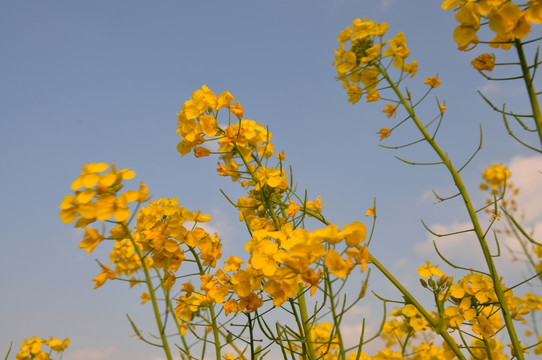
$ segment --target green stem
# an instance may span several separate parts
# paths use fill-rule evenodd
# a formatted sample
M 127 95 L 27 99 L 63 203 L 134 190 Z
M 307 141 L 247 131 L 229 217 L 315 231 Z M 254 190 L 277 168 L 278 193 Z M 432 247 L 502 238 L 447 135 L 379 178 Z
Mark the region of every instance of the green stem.
M 214 346 L 215 350 L 215 355 L 217 360 L 221 360 L 221 350 L 219 334 L 218 326 L 213 303 L 206 306 L 209 309 L 212 326 Z M 200 260 L 196 252 L 193 247 L 189 246 L 189 250 L 193 256 L 198 268 L 200 275 L 206 275 L 202 265 Z
M 303 336 L 308 352 L 308 356 L 310 360 L 315 360 L 316 357 L 311 336 L 311 325 L 308 318 L 305 296 L 303 287 L 300 284 L 298 299 L 298 305 L 300 312 L 303 330 Z
M 150 296 L 154 314 L 156 323 L 158 328 L 164 352 L 168 360 L 173 360 L 164 327 L 161 320 L 160 311 L 149 271 L 145 262 L 145 259 L 141 252 L 138 245 L 135 241 L 127 225 L 123 221 L 122 224 L 123 228 L 134 248 L 140 260 L 142 269 L 143 269 L 145 277 L 145 282 Z
M 533 79 L 532 79 L 523 49 L 523 46 L 520 40 L 516 39 L 514 43 L 519 58 L 524 80 L 528 94 L 531 105 L 533 115 L 539 138 L 542 148 L 542 117 L 541 112 L 536 93 L 536 91 L 533 86 Z
M 485 237 L 484 232 L 480 224 L 468 193 L 462 179 L 445 152 L 440 147 L 421 122 L 410 105 L 396 85 L 390 78 L 385 69 L 378 66 L 379 71 L 389 84 L 395 93 L 413 121 L 426 140 L 437 154 L 450 173 L 463 199 L 480 245 L 494 285 L 494 289 L 501 307 L 501 310 L 512 345 L 519 360 L 524 360 L 522 349 L 519 342 L 504 293 L 504 290 Z
M 345 353 L 344 345 L 340 328 L 339 317 L 337 313 L 335 301 L 335 296 L 333 292 L 332 283 L 329 277 L 329 274 L 326 268 L 325 277 L 325 283 L 330 300 L 330 305 L 332 313 L 334 325 L 337 336 L 340 349 L 339 355 L 339 359 L 345 359 Z

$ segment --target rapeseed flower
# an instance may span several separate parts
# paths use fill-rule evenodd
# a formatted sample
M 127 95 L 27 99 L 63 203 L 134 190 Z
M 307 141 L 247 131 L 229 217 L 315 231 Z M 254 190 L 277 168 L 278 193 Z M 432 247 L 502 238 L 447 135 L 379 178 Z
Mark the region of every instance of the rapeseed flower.
M 493 54 L 483 53 L 474 59 L 471 63 L 474 68 L 479 71 L 493 71 L 495 64 L 495 54 Z

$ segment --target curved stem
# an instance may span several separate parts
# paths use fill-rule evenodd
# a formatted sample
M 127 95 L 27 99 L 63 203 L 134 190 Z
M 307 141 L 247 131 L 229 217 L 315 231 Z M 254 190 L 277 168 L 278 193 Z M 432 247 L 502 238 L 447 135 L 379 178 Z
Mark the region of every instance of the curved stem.
M 369 255 L 370 260 L 380 271 L 401 293 L 405 298 L 406 302 L 413 305 L 418 311 L 429 323 L 442 338 L 443 338 L 454 353 L 460 360 L 466 360 L 455 341 L 446 330 L 446 328 L 442 321 L 438 321 L 430 314 L 427 311 L 389 271 L 375 258 L 371 255 Z
M 540 108 L 537 97 L 536 92 L 533 86 L 533 80 L 531 76 L 524 52 L 522 44 L 520 40 L 516 39 L 514 45 L 517 51 L 523 75 L 523 78 L 525 83 L 529 98 L 536 127 L 538 132 L 540 142 L 542 148 L 542 117 Z
M 378 66 L 378 70 L 390 85 L 401 103 L 410 116 L 416 126 L 429 144 L 437 154 L 450 173 L 457 188 L 461 194 L 481 248 L 493 282 L 495 292 L 501 307 L 501 311 L 513 347 L 519 360 L 524 360 L 523 351 L 520 345 L 510 313 L 499 274 L 495 265 L 482 228 L 480 224 L 466 188 L 460 175 L 445 152 L 440 147 L 421 122 L 410 105 L 396 85 L 390 78 L 385 69 Z

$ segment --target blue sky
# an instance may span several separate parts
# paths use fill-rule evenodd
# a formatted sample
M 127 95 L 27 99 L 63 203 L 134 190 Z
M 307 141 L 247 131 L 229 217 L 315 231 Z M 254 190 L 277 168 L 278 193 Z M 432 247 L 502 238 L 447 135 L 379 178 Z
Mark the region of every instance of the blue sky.
M 475 93 L 477 89 L 522 108 L 522 83 L 498 87 L 489 85 L 471 69 L 470 60 L 481 52 L 459 53 L 452 39 L 453 13 L 441 10 L 439 1 L 410 0 L 362 1 L 164 1 L 156 2 L 134 1 L 29 1 L 3 2 L 0 6 L 0 98 L 0 154 L 1 180 L 0 237 L 3 247 L 0 257 L 0 283 L 4 289 L 0 314 L 0 354 L 5 352 L 11 339 L 16 346 L 25 336 L 70 337 L 73 343 L 63 359 L 148 359 L 161 354 L 136 340 L 124 315 L 128 311 L 140 324 L 149 324 L 149 309 L 139 305 L 139 292 L 114 282 L 94 291 L 92 279 L 99 271 L 94 258 L 108 259 L 105 248 L 89 256 L 77 247 L 82 234 L 60 221 L 57 208 L 83 164 L 91 162 L 113 162 L 136 171 L 138 181 L 145 181 L 155 198 L 177 196 L 185 206 L 210 213 L 215 218 L 211 225 L 224 239 L 224 252 L 239 253 L 247 238 L 219 188 L 235 197 L 242 194 L 236 185 L 216 175 L 216 159 L 182 158 L 176 151 L 176 114 L 194 90 L 205 84 L 216 92 L 230 91 L 245 107 L 245 117 L 269 125 L 276 149 L 285 150 L 299 189 L 307 189 L 310 198 L 320 195 L 327 204 L 326 217 L 339 224 L 362 219 L 376 197 L 379 211 L 379 223 L 372 251 L 405 278 L 429 256 L 415 246 L 430 239 L 420 224 L 420 217 L 432 224 L 459 225 L 466 218 L 459 201 L 437 205 L 427 195 L 432 188 L 452 194 L 452 184 L 441 168 L 407 166 L 393 158 L 397 154 L 420 162 L 435 159 L 425 146 L 397 153 L 380 148 L 376 131 L 393 123 L 381 113 L 384 103 L 350 105 L 340 83 L 336 82 L 332 50 L 337 47 L 336 37 L 353 19 L 365 16 L 390 25 L 389 35 L 403 30 L 420 71 L 409 88 L 422 91 L 424 78 L 438 74 L 444 84 L 433 93 L 449 106 L 439 139 L 454 161 L 463 162 L 477 146 L 479 123 L 484 127 L 484 148 L 463 176 L 475 191 L 482 170 L 493 162 L 518 163 L 531 155 L 506 136 L 502 122 Z M 402 143 L 408 132 L 390 137 L 388 144 Z

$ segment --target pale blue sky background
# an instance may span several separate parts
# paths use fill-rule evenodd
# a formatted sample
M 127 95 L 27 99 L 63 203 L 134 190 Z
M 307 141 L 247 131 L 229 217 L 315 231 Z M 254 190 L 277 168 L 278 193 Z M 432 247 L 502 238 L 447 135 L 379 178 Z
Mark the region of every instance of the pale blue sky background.
M 507 98 L 508 103 L 523 107 L 521 82 L 503 87 L 490 86 L 470 68 L 470 60 L 483 51 L 460 54 L 452 40 L 453 13 L 440 10 L 440 1 L 415 0 L 357 1 L 281 1 L 3 1 L 0 6 L 0 185 L 0 242 L 0 284 L 2 291 L 0 315 L 0 354 L 5 353 L 12 339 L 17 346 L 24 337 L 69 337 L 73 340 L 63 359 L 150 359 L 161 354 L 135 338 L 124 315 L 127 311 L 144 328 L 151 308 L 139 306 L 140 290 L 131 290 L 120 283 L 110 283 L 94 292 L 92 278 L 100 271 L 94 257 L 107 261 L 106 247 L 89 255 L 77 247 L 81 234 L 58 219 L 58 206 L 83 164 L 102 161 L 136 170 L 137 180 L 146 182 L 155 198 L 177 196 L 185 206 L 210 213 L 215 218 L 211 225 L 224 239 L 224 253 L 239 253 L 247 239 L 235 213 L 218 191 L 220 187 L 235 198 L 242 194 L 233 183 L 216 175 L 216 159 L 181 158 L 176 151 L 176 114 L 194 90 L 205 84 L 217 93 L 228 90 L 244 105 L 246 118 L 269 124 L 277 150 L 284 149 L 300 190 L 308 188 L 310 199 L 320 195 L 327 204 L 325 216 L 339 224 L 361 219 L 376 196 L 380 218 L 372 252 L 408 282 L 417 283 L 415 269 L 432 255 L 421 250 L 428 237 L 418 219 L 452 228 L 465 220 L 460 201 L 437 205 L 427 194 L 432 188 L 451 194 L 451 183 L 442 169 L 406 166 L 392 157 L 397 154 L 421 162 L 435 159 L 424 145 L 398 154 L 378 147 L 378 129 L 394 124 L 381 113 L 384 103 L 350 105 L 340 83 L 335 82 L 332 50 L 337 47 L 336 37 L 354 18 L 365 17 L 390 24 L 390 36 L 402 30 L 421 71 L 408 86 L 420 96 L 425 78 L 439 73 L 443 86 L 433 93 L 449 105 L 440 139 L 454 161 L 463 162 L 477 146 L 479 124 L 484 125 L 484 149 L 464 174 L 468 183 L 476 190 L 482 169 L 495 161 L 509 162 L 516 156 L 533 156 L 507 137 L 503 125 L 474 92 L 481 87 L 496 100 Z M 406 127 L 385 141 L 389 144 L 402 144 L 409 132 Z M 426 114 L 432 114 L 434 100 L 428 98 Z

